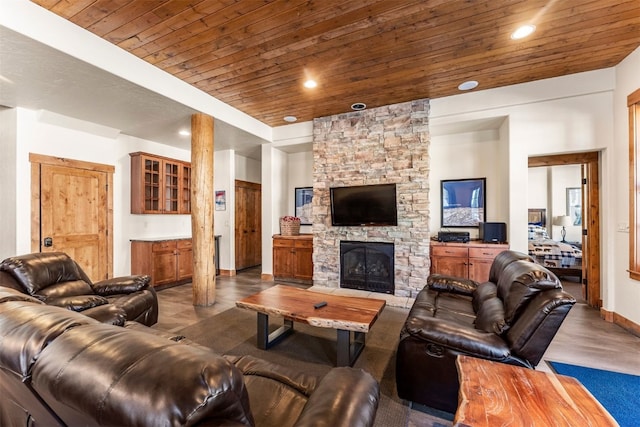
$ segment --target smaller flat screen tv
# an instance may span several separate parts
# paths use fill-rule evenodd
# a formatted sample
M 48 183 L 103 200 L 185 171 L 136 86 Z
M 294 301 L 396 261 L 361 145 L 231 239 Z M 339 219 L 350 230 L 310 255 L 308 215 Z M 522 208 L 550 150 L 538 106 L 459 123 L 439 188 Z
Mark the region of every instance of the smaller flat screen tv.
M 336 187 L 330 188 L 331 217 L 333 226 L 397 226 L 396 184 L 379 184 L 375 185 Z

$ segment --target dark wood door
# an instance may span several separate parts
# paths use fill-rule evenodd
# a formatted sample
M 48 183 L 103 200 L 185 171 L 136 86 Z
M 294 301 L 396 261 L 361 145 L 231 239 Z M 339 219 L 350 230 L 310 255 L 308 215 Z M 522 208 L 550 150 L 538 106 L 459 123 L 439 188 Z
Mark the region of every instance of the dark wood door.
M 240 270 L 261 264 L 261 186 L 260 184 L 236 180 L 235 185 L 235 266 L 236 270 Z

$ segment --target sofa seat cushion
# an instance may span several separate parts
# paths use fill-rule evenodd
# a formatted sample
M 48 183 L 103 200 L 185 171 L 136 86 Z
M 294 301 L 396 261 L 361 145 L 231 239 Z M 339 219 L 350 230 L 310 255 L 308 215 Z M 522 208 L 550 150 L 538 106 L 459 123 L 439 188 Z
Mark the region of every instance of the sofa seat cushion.
M 409 317 L 413 316 L 420 317 L 428 316 L 458 323 L 462 325 L 473 327 L 475 316 L 471 303 L 471 297 L 466 295 L 455 293 L 437 291 L 430 288 L 424 288 L 417 296 L 409 314 Z
M 77 312 L 108 304 L 109 301 L 105 298 L 97 295 L 76 295 L 72 296 L 63 296 L 44 299 L 46 304 L 65 308 Z

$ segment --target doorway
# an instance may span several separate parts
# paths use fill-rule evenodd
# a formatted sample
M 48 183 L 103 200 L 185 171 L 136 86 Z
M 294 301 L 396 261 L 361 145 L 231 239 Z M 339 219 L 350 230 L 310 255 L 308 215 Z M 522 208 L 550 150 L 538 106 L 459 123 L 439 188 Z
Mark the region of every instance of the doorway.
M 261 184 L 238 180 L 235 183 L 235 267 L 236 271 L 257 266 L 261 264 L 261 253 L 262 249 L 261 236 Z
M 113 229 L 112 186 L 114 169 L 112 166 L 33 154 L 28 157 L 31 163 L 31 208 L 32 212 L 31 237 L 31 252 L 65 252 L 79 264 L 92 281 L 99 281 L 113 276 Z
M 582 199 L 581 209 L 582 241 L 582 293 L 589 306 L 599 309 L 602 305 L 601 291 L 600 256 L 600 219 L 599 152 L 585 152 L 583 153 L 530 157 L 528 161 L 529 168 L 538 167 L 569 165 L 581 165 L 582 175 L 581 195 Z

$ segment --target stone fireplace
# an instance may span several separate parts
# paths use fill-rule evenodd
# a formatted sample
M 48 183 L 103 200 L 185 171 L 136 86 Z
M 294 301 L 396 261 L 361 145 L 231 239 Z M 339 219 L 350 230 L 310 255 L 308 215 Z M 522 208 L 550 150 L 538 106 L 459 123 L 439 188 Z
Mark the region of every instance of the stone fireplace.
M 340 241 L 340 287 L 393 294 L 394 290 L 394 244 L 382 242 L 366 242 Z
M 393 250 L 391 274 L 393 278 L 391 294 L 403 297 L 413 297 L 426 283 L 430 268 L 429 249 L 430 236 L 429 229 L 429 100 L 425 99 L 355 112 L 314 119 L 313 140 L 314 174 L 314 194 L 312 203 L 313 261 L 314 265 L 313 280 L 314 286 L 341 287 L 340 248 L 342 241 L 375 243 L 384 242 L 392 244 Z M 331 226 L 330 187 L 378 184 L 396 183 L 398 225 L 394 226 Z

